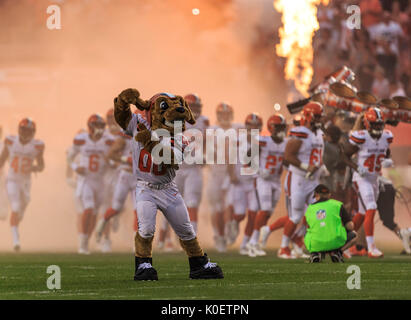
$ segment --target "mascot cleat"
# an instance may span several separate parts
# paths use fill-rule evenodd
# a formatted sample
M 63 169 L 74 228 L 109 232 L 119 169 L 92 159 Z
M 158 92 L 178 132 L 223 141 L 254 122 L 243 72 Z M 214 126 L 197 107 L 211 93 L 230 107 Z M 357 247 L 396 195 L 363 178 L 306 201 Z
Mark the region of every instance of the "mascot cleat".
M 157 281 L 158 279 L 157 271 L 152 267 L 152 258 L 143 258 L 135 257 L 135 271 L 134 280 L 139 281 Z
M 204 256 L 196 257 L 189 257 L 190 272 L 189 277 L 191 279 L 220 279 L 224 278 L 224 276 L 221 268 L 215 263 L 210 262 L 205 252 Z

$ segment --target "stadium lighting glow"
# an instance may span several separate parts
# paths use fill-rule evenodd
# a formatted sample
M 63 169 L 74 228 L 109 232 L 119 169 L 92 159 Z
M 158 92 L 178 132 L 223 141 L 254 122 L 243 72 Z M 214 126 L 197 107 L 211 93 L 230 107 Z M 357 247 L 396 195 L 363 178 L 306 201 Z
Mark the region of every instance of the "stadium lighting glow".
M 200 10 L 197 8 L 193 8 L 192 10 L 192 14 L 195 15 L 199 15 L 200 14 Z

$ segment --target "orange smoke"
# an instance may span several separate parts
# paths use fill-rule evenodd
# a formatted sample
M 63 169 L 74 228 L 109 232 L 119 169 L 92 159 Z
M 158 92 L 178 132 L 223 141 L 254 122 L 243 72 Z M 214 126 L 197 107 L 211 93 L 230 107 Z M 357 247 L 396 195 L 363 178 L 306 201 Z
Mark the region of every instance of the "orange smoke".
M 274 0 L 274 8 L 282 14 L 282 20 L 283 26 L 279 29 L 280 42 L 276 47 L 276 51 L 277 55 L 287 58 L 285 69 L 285 77 L 294 81 L 295 86 L 298 91 L 305 96 L 308 95 L 307 91 L 311 82 L 313 74 L 313 69 L 312 65 L 313 59 L 313 55 L 312 38 L 315 31 L 319 29 L 319 24 L 317 18 L 317 5 L 322 4 L 327 5 L 329 0 Z

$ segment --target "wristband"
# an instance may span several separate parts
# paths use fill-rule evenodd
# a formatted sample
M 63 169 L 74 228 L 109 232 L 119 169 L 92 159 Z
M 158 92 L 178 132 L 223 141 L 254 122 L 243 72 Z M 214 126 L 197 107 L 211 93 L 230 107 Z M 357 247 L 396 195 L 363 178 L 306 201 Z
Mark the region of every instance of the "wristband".
M 309 164 L 304 163 L 300 163 L 300 167 L 299 165 L 300 169 L 301 169 L 305 171 L 307 171 L 309 166 L 307 165 Z

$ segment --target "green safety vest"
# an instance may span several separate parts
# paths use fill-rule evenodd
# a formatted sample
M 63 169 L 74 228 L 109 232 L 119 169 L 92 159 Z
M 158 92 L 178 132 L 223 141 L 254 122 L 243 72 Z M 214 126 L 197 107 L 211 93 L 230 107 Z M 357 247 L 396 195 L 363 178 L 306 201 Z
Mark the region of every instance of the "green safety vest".
M 304 241 L 306 247 L 309 252 L 314 252 L 329 251 L 337 249 L 343 246 L 347 239 L 347 233 L 342 223 L 340 215 L 340 210 L 343 203 L 333 199 L 329 199 L 329 200 L 309 205 L 306 211 L 305 215 L 308 226 Z

